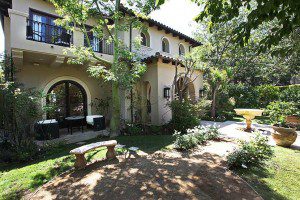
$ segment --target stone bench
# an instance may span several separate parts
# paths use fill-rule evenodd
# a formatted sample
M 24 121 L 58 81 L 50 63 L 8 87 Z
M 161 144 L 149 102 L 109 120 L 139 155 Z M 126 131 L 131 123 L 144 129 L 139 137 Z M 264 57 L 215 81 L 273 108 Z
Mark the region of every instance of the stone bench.
M 81 169 L 86 167 L 87 162 L 84 155 L 85 155 L 86 152 L 93 150 L 100 147 L 107 147 L 107 151 L 106 156 L 107 159 L 111 159 L 116 157 L 115 150 L 114 151 L 116 144 L 117 146 L 117 141 L 115 140 L 108 140 L 110 141 L 106 141 L 94 143 L 82 146 L 74 149 L 70 151 L 70 154 L 74 154 L 76 157 L 75 165 L 74 165 L 76 169 Z

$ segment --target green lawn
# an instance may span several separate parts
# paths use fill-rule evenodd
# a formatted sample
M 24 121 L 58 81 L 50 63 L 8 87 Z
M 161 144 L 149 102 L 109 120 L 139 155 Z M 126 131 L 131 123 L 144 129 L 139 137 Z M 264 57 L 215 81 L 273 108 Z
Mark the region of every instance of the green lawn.
M 79 146 L 75 144 L 70 144 L 68 145 L 62 145 L 52 149 L 45 155 L 33 162 L 24 164 L 0 164 L 0 199 L 19 199 L 22 195 L 24 191 L 31 190 L 31 191 L 52 179 L 54 177 L 69 169 L 73 166 L 75 157 L 70 155 L 68 151 Z M 143 151 L 150 153 L 160 149 L 164 149 L 174 141 L 171 135 L 158 135 L 156 136 L 121 136 L 115 139 L 121 144 L 124 144 L 128 146 L 137 146 Z M 106 152 L 106 148 L 101 148 L 90 152 L 86 156 L 88 161 L 103 158 Z M 104 139 L 95 139 L 86 142 L 89 143 L 99 141 Z
M 300 150 L 294 150 L 286 148 L 279 147 L 275 147 L 275 156 L 269 161 L 265 167 L 261 168 L 256 168 L 249 170 L 238 171 L 238 174 L 244 178 L 264 199 L 285 200 L 283 199 L 300 200 Z
M 268 124 L 270 125 L 271 123 L 270 118 L 266 116 L 257 116 L 259 117 L 254 117 L 256 118 L 252 121 L 255 123 L 262 124 Z M 232 121 L 243 122 L 246 120 L 244 118 L 240 116 L 235 116 L 237 117 L 233 117 Z
M 60 146 L 51 150 L 42 158 L 37 159 L 35 162 L 24 164 L 0 164 L 0 199 L 17 199 L 21 197 L 24 191 L 31 190 L 31 191 L 50 180 L 57 175 L 71 168 L 74 163 L 74 157 L 69 155 L 69 151 L 78 146 L 74 144 Z M 270 160 L 264 168 L 256 168 L 245 171 L 245 170 L 236 172 L 254 187 L 265 199 L 300 199 L 300 195 L 299 191 L 300 185 L 300 151 L 279 147 L 275 147 L 275 157 Z M 160 149 L 166 149 L 173 141 L 173 137 L 169 135 L 159 135 L 157 136 L 122 136 L 115 139 L 120 143 L 129 146 L 137 146 L 143 151 L 150 153 Z M 101 148 L 87 154 L 87 158 L 89 161 L 105 157 L 106 152 L 105 148 Z M 93 139 L 95 140 L 86 141 L 89 143 L 106 139 Z

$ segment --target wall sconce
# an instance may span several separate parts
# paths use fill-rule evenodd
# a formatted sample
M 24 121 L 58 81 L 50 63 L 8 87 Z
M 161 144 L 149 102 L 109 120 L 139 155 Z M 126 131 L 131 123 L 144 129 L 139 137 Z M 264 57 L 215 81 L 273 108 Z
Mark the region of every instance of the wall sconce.
M 204 89 L 199 89 L 199 97 L 202 97 L 200 98 L 204 97 Z
M 164 98 L 165 98 L 169 99 L 170 97 L 170 87 L 165 87 L 163 91 L 164 93 Z

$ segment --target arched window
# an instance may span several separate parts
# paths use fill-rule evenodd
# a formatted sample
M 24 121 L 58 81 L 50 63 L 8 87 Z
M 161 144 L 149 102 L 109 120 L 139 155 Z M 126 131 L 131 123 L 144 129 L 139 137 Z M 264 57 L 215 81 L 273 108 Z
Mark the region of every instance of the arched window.
M 165 52 L 170 53 L 169 46 L 169 41 L 165 38 L 163 38 L 162 41 L 162 51 Z
M 185 54 L 185 49 L 183 45 L 181 43 L 179 46 L 179 54 L 180 56 L 184 56 Z
M 142 40 L 141 41 L 141 45 L 145 46 L 150 47 L 150 37 L 148 33 L 146 32 L 141 32 L 141 34 L 140 35 Z

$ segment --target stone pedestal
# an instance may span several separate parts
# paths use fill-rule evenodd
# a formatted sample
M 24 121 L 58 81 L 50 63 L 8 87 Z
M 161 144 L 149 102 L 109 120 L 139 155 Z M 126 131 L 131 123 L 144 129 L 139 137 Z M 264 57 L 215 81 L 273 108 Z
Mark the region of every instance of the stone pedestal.
M 115 147 L 116 146 L 107 146 L 107 150 L 106 157 L 108 159 L 112 159 L 116 158 Z
M 75 165 L 74 165 L 76 169 L 82 169 L 86 167 L 87 162 L 85 158 L 84 154 L 75 154 L 76 158 Z

